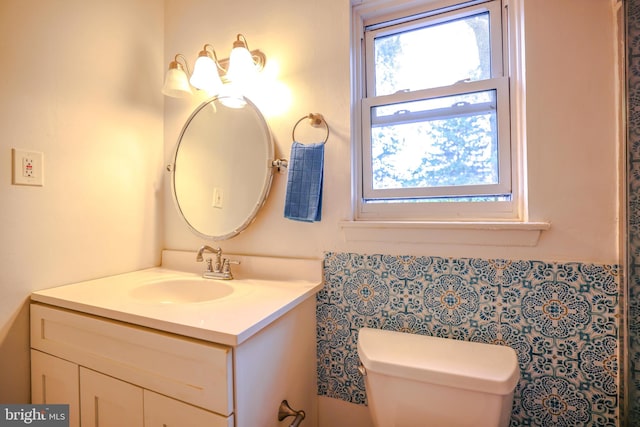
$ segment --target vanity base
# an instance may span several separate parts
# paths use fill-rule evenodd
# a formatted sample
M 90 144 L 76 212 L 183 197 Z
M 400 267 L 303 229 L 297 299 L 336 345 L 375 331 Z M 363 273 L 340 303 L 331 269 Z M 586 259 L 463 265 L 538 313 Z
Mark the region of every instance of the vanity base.
M 311 427 L 317 426 L 315 355 L 315 301 L 311 297 L 238 346 L 227 346 L 38 303 L 31 303 L 32 403 L 53 404 L 57 403 L 70 404 L 70 427 L 150 426 L 177 425 L 205 425 L 215 427 L 278 427 L 277 410 L 282 400 L 287 400 L 307 414 L 304 425 Z

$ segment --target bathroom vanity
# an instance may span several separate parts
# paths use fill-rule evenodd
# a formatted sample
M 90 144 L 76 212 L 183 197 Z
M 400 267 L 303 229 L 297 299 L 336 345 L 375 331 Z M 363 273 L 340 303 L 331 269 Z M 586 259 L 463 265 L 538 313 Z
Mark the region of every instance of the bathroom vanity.
M 226 281 L 201 278 L 202 263 L 196 263 L 194 252 L 164 251 L 162 267 L 134 272 L 35 292 L 31 298 L 32 403 L 70 404 L 70 426 L 179 427 L 183 426 L 250 427 L 288 426 L 292 420 L 278 421 L 278 406 L 286 399 L 293 408 L 306 411 L 304 426 L 316 427 L 315 293 L 321 288 L 321 261 L 263 257 L 231 256 L 241 262 L 234 269 L 235 279 Z

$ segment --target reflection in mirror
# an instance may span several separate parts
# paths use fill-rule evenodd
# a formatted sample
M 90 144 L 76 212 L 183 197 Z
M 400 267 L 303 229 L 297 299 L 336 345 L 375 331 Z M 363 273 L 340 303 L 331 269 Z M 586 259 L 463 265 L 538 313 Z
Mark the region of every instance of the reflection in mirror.
M 270 131 L 264 118 L 255 105 L 245 98 L 244 108 L 232 108 L 228 98 L 215 97 L 200 105 L 192 114 L 183 127 L 175 152 L 172 177 L 173 196 L 178 209 L 191 230 L 201 237 L 213 240 L 224 240 L 235 236 L 246 228 L 253 220 L 266 199 L 271 183 L 273 171 L 274 148 Z

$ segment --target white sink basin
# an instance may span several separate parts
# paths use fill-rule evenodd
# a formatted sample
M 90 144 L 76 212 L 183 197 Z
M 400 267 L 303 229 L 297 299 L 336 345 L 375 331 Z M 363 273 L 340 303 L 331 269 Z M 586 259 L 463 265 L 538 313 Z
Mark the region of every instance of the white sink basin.
M 228 284 L 215 280 L 211 280 L 200 278 L 180 278 L 178 279 L 162 280 L 141 285 L 130 290 L 130 295 L 135 299 L 151 303 L 176 304 L 206 302 L 223 298 L 229 296 L 234 292 L 234 288 Z

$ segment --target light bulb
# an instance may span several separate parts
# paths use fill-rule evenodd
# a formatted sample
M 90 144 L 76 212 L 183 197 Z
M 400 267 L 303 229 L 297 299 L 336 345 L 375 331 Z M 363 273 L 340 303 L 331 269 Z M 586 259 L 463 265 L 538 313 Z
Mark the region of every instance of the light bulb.
M 206 51 L 202 51 L 196 61 L 194 67 L 194 71 L 190 79 L 191 85 L 199 89 L 206 91 L 209 96 L 214 96 L 218 94 L 222 85 L 222 82 L 218 73 L 217 65 L 216 64 Z
M 229 67 L 226 76 L 229 81 L 239 86 L 241 91 L 247 86 L 253 84 L 253 83 L 257 77 L 258 71 L 257 67 L 249 50 L 248 51 L 246 40 L 243 35 L 238 34 L 237 39 L 233 44 L 233 46 L 229 60 Z

